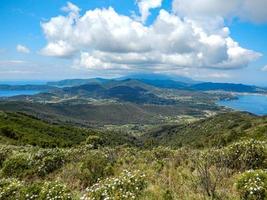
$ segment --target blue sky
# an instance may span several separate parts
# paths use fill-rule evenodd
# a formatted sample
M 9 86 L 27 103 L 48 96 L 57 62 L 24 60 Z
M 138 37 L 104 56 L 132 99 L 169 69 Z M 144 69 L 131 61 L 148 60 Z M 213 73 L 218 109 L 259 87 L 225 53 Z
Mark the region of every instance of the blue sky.
M 238 82 L 261 85 L 267 85 L 267 43 L 267 13 L 262 9 L 266 0 L 257 0 L 252 6 L 250 0 L 237 0 L 238 4 L 233 4 L 220 0 L 196 0 L 190 1 L 180 0 L 74 0 L 69 2 L 62 0 L 2 0 L 0 6 L 0 80 L 50 80 L 70 78 L 84 78 L 97 76 L 114 77 L 131 73 L 147 73 L 152 72 L 187 76 L 200 80 L 223 82 Z

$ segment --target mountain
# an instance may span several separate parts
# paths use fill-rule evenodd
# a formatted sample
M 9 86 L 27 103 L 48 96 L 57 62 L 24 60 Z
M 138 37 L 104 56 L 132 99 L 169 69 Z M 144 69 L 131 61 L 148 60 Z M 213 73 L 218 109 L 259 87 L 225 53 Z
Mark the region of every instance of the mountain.
M 69 79 L 56 82 L 48 82 L 46 86 L 61 87 L 72 87 L 91 84 L 94 85 L 101 85 L 107 88 L 111 88 L 115 86 L 128 86 L 132 87 L 134 86 L 143 88 L 149 90 L 158 88 L 169 89 L 183 90 L 194 91 L 192 90 L 199 91 L 218 91 L 235 92 L 258 93 L 266 93 L 267 89 L 255 86 L 241 84 L 227 83 L 200 82 L 186 77 L 180 76 L 171 76 L 153 73 L 149 74 L 134 74 L 122 77 L 115 79 L 104 79 L 100 78 L 86 79 Z M 46 87 L 44 86 L 38 86 L 41 87 Z
M 93 78 L 91 79 L 67 79 L 59 81 L 51 82 L 47 82 L 47 85 L 51 86 L 62 87 L 70 87 L 82 85 L 87 84 L 99 84 L 109 81 L 108 79 L 97 78 Z
M 149 85 L 151 85 L 155 87 L 161 88 L 172 89 L 187 90 L 191 90 L 190 86 L 191 86 L 190 84 L 182 82 L 180 82 L 172 80 L 156 80 L 144 79 L 140 79 L 140 81 Z
M 199 82 L 187 77 L 175 75 L 168 75 L 153 73 L 144 73 L 142 74 L 132 74 L 125 76 L 119 78 L 118 80 L 132 79 L 141 80 L 170 80 L 178 82 L 180 82 L 188 84 L 199 83 Z
M 79 96 L 79 98 L 85 98 L 83 97 L 89 98 L 106 99 L 110 99 L 117 100 L 121 102 L 128 102 L 140 104 L 162 104 L 166 105 L 175 103 L 175 101 L 166 99 L 159 97 L 152 92 L 154 88 L 139 81 L 135 80 L 130 80 L 128 79 L 123 81 L 118 81 L 114 80 L 108 81 L 102 84 L 89 84 L 72 87 L 63 88 L 62 90 L 65 94 L 75 96 Z

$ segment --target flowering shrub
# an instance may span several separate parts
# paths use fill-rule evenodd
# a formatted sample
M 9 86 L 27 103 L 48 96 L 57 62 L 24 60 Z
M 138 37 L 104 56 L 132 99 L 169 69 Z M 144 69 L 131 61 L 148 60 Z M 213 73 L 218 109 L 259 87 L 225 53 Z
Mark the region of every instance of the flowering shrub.
M 40 193 L 39 199 L 42 200 L 48 200 L 46 199 L 53 200 L 72 200 L 73 198 L 71 193 L 66 187 L 66 186 L 56 181 L 57 182 L 45 182 L 42 187 L 42 189 Z
M 38 166 L 37 173 L 39 176 L 44 176 L 62 167 L 65 162 L 65 157 L 66 157 L 63 151 L 59 149 L 48 149 L 44 150 L 39 150 L 35 155 L 34 153 L 32 160 L 33 158 L 34 165 L 36 165 Z
M 12 156 L 8 159 L 4 161 L 2 169 L 2 175 L 6 176 L 7 177 L 19 177 L 23 176 L 29 172 L 31 168 L 30 159 L 29 155 L 28 154 L 24 154 L 20 153 L 22 154 L 17 154 Z
M 233 144 L 227 147 L 216 153 L 218 153 L 219 157 L 216 157 L 221 159 L 227 167 L 234 169 L 240 170 L 257 169 L 263 167 L 265 167 L 266 163 L 265 163 L 267 158 L 266 149 L 266 143 L 261 141 L 251 140 L 247 141 L 244 141 L 236 143 Z
M 21 189 L 20 194 L 20 200 L 39 200 L 41 189 L 42 191 L 42 183 L 32 183 L 34 184 L 27 185 Z
M 7 179 L 1 179 L 0 182 L 0 199 L 10 200 L 14 199 L 18 199 L 20 196 L 20 191 L 24 184 L 16 179 L 10 178 Z
M 252 171 L 253 170 L 243 173 L 241 176 L 238 180 L 236 186 L 242 200 L 265 200 L 267 197 L 267 172 L 262 170 L 258 170 Z
M 127 171 L 125 171 L 118 177 L 112 178 L 108 178 L 104 180 L 100 181 L 91 187 L 86 189 L 87 193 L 80 199 L 85 200 L 117 200 L 121 200 L 138 199 L 144 189 L 145 189 L 146 185 L 145 177 L 144 175 L 139 173 L 139 172 L 132 173 Z
M 65 186 L 58 182 L 48 182 L 42 183 L 26 184 L 16 179 L 1 179 L 0 182 L 0 199 L 7 200 L 44 200 L 71 200 L 73 199 L 72 195 L 69 190 Z

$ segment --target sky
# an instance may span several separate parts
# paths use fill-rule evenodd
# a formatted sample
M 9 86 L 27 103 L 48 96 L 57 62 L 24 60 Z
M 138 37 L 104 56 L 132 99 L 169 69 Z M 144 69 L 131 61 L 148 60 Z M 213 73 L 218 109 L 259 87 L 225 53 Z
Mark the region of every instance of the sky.
M 58 0 L 1 0 L 0 7 L 0 81 L 17 80 L 56 80 L 72 78 L 106 77 L 110 78 L 137 73 L 157 73 L 186 76 L 198 80 L 220 82 L 232 82 L 267 86 L 267 14 L 266 10 L 267 0 L 129 0 L 74 0 L 70 1 Z

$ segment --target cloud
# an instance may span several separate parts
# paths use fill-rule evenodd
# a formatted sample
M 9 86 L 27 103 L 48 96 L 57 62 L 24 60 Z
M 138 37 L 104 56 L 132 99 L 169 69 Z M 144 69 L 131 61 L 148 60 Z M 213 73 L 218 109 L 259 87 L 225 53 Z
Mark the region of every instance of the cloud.
M 162 3 L 163 0 L 136 0 L 139 10 L 139 11 L 141 15 L 140 19 L 144 24 L 151 13 L 150 12 L 151 8 L 152 9 L 161 7 Z
M 217 73 L 210 73 L 200 74 L 193 77 L 198 78 L 205 78 L 203 79 L 209 78 L 222 79 L 226 79 L 231 78 L 231 75 L 227 73 L 215 72 Z
M 75 67 L 83 67 L 90 70 L 123 70 L 127 71 L 131 70 L 135 71 L 139 70 L 162 71 L 175 71 L 187 68 L 199 68 L 232 69 L 245 67 L 251 62 L 261 56 L 259 53 L 243 48 L 235 41 L 230 36 L 230 32 L 228 28 L 224 26 L 223 18 L 219 17 L 210 18 L 204 21 L 188 18 L 184 18 L 176 14 L 170 13 L 162 9 L 153 23 L 149 27 L 136 20 L 127 16 L 118 14 L 113 8 L 88 10 L 84 14 L 80 16 L 78 7 L 68 3 L 66 9 L 67 15 L 62 15 L 52 18 L 47 22 L 43 22 L 41 25 L 48 43 L 41 51 L 42 54 L 49 56 L 73 58 Z
M 263 67 L 262 68 L 261 70 L 265 72 L 267 72 L 267 65 Z
M 30 53 L 29 47 L 28 49 L 27 47 L 20 44 L 19 43 L 16 47 L 17 52 L 21 53 L 25 53 L 26 54 Z
M 237 17 L 241 19 L 241 20 L 245 20 L 257 23 L 267 23 L 267 13 L 265 8 L 267 4 L 267 0 L 231 0 L 227 1 L 223 0 L 190 0 L 192 1 L 184 0 L 173 0 L 173 11 L 180 16 L 193 18 L 206 17 L 217 17 L 230 18 Z
M 0 60 L 0 67 L 13 66 L 18 66 L 26 63 L 26 61 L 22 60 Z
M 72 12 L 77 14 L 78 13 L 80 12 L 80 8 L 72 3 L 71 2 L 67 2 L 67 5 L 61 8 L 61 10 L 68 13 L 68 12 Z

